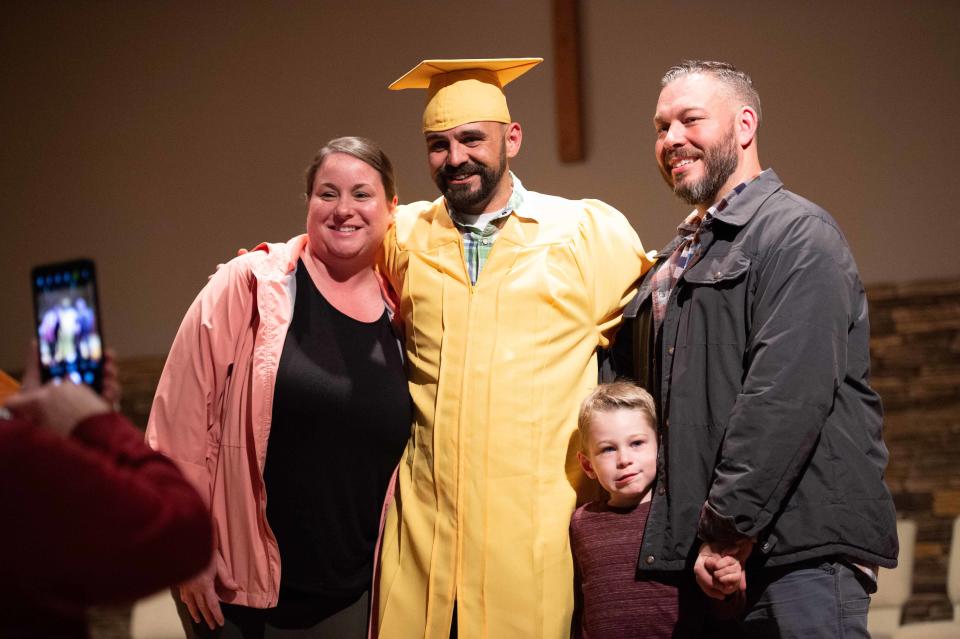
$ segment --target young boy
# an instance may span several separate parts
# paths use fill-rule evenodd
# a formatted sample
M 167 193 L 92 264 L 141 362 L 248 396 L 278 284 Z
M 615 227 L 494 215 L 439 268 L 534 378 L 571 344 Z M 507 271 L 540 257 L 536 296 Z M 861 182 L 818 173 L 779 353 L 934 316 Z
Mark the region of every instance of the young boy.
M 606 502 L 589 502 L 575 511 L 570 524 L 571 544 L 576 567 L 578 616 L 575 620 L 574 635 L 587 639 L 610 639 L 642 636 L 648 639 L 698 636 L 703 617 L 703 599 L 691 575 L 664 576 L 662 581 L 637 580 L 635 568 L 650 506 L 656 471 L 658 440 L 654 402 L 649 393 L 634 383 L 620 381 L 598 386 L 582 403 L 578 422 L 582 447 L 577 456 L 585 473 L 597 481 L 610 494 Z M 740 584 L 741 566 L 732 556 L 717 560 L 713 579 L 721 585 Z

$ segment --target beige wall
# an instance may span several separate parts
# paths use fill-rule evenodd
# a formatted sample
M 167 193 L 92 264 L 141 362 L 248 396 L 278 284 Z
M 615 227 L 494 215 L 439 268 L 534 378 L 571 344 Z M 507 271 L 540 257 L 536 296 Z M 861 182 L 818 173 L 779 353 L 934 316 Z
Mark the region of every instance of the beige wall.
M 514 167 L 529 188 L 574 197 L 601 197 L 625 211 L 649 249 L 665 244 L 685 209 L 664 187 L 655 168 L 651 119 L 661 73 L 685 56 L 727 59 L 750 71 L 762 96 L 765 116 L 760 139 L 761 158 L 794 190 L 830 209 L 845 230 L 867 283 L 960 276 L 955 247 L 960 232 L 955 205 L 960 189 L 954 168 L 958 139 L 960 5 L 953 1 L 832 3 L 593 0 L 583 2 L 584 65 L 589 156 L 582 164 L 562 165 L 556 161 L 549 0 L 467 3 L 381 0 L 374 2 L 10 2 L 0 22 L 0 212 L 0 234 L 7 252 L 0 278 L 6 304 L 0 322 L 0 367 L 18 368 L 31 325 L 28 274 L 32 264 L 87 254 L 99 262 L 106 339 L 125 355 L 164 353 L 182 315 L 212 268 L 242 246 L 289 237 L 303 228 L 301 171 L 319 145 L 336 134 L 365 134 L 380 141 L 399 167 L 402 200 L 433 198 L 418 128 L 422 94 L 388 92 L 384 87 L 422 58 L 543 55 L 547 62 L 507 89 L 514 115 L 525 127 L 524 149 Z

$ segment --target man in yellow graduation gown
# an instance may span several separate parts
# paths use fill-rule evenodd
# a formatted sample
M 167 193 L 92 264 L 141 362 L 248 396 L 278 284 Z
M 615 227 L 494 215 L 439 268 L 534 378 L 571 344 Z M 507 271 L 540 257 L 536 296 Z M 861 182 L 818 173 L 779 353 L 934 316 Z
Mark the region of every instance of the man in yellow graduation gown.
M 607 346 L 638 278 L 651 265 L 635 232 L 620 212 L 597 200 L 570 200 L 529 191 L 507 167 L 521 147 L 522 130 L 510 117 L 502 87 L 540 62 L 540 58 L 501 60 L 433 60 L 422 63 L 390 87 L 428 89 L 423 125 L 430 168 L 443 198 L 400 207 L 386 242 L 383 270 L 400 297 L 399 312 L 404 325 L 414 417 L 412 435 L 399 466 L 397 494 L 388 511 L 383 536 L 374 630 L 382 638 L 568 638 L 573 605 L 573 570 L 567 530 L 582 479 L 575 460 L 578 404 L 597 380 L 597 348 Z

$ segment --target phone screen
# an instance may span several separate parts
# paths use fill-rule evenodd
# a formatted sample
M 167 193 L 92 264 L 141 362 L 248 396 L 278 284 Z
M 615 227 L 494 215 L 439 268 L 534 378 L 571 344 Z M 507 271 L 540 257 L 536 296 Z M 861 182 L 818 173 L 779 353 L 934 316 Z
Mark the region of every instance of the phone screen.
M 102 390 L 103 356 L 95 267 L 91 260 L 81 259 L 62 263 L 38 266 L 32 270 L 32 280 L 41 376 L 44 381 L 51 379 L 69 380 L 89 385 L 99 392 Z

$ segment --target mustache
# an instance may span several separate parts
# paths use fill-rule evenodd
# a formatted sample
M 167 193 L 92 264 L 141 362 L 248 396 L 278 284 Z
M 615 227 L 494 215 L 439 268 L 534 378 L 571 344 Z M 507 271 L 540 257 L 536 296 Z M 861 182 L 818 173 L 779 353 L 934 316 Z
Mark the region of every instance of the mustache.
M 472 175 L 482 173 L 482 166 L 472 161 L 468 161 L 456 166 L 445 165 L 439 172 L 438 175 L 443 178 L 452 178 L 459 175 Z
M 688 158 L 697 159 L 701 158 L 705 154 L 694 149 L 681 148 L 670 151 L 664 154 L 663 159 L 665 163 L 667 163 L 674 159 L 683 159 Z

